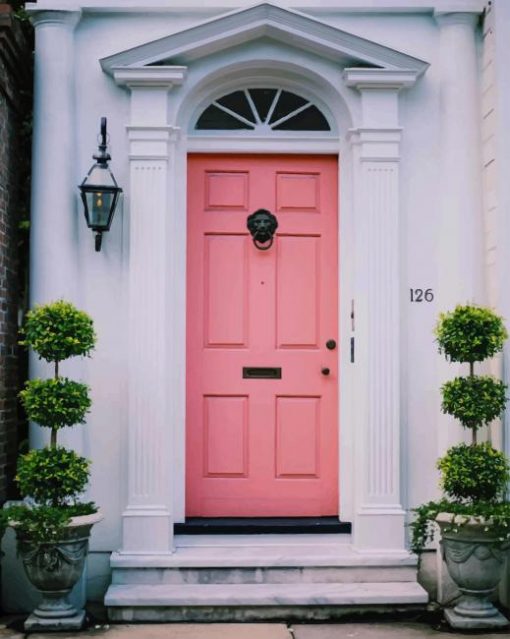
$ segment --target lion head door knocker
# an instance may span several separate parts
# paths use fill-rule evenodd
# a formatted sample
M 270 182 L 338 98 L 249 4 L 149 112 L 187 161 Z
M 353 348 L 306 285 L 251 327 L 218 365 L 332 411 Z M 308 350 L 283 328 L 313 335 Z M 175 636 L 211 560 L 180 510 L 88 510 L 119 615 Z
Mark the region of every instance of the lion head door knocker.
M 277 218 L 269 211 L 265 209 L 259 209 L 247 217 L 247 228 L 252 236 L 255 247 L 260 250 L 268 250 L 272 246 L 274 239 L 274 235 L 278 226 Z

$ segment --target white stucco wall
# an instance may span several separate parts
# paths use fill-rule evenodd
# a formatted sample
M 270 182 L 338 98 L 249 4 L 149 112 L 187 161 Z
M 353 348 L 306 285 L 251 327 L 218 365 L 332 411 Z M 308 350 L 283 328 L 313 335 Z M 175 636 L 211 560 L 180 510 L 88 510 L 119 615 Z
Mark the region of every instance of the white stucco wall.
M 94 357 L 83 362 L 82 375 L 92 388 L 93 408 L 78 445 L 93 460 L 90 498 L 99 503 L 106 516 L 94 531 L 89 569 L 93 596 L 97 597 L 105 585 L 109 552 L 118 548 L 121 540 L 121 515 L 127 500 L 127 383 L 128 367 L 127 294 L 129 254 L 129 150 L 125 127 L 129 121 L 129 93 L 103 72 L 98 60 L 123 50 L 174 33 L 214 15 L 214 3 L 209 2 L 206 10 L 190 2 L 184 10 L 178 2 L 163 10 L 130 13 L 86 10 L 76 28 L 74 46 L 76 157 L 71 159 L 76 185 L 81 181 L 93 160 L 100 116 L 107 116 L 112 159 L 111 168 L 125 192 L 124 212 L 117 212 L 110 232 L 104 238 L 102 251 L 95 254 L 92 234 L 86 227 L 79 204 L 76 209 L 78 242 L 75 260 L 79 274 L 75 301 L 95 319 L 99 340 Z M 440 414 L 439 386 L 441 374 L 432 331 L 439 312 L 444 310 L 439 294 L 443 272 L 459 255 L 445 253 L 440 208 L 441 99 L 440 86 L 442 61 L 438 26 L 426 2 L 382 2 L 380 7 L 402 7 L 402 11 L 372 13 L 358 10 L 364 3 L 318 2 L 310 13 L 334 26 L 430 62 L 430 67 L 414 87 L 400 95 L 400 124 L 403 130 L 400 167 L 401 241 L 401 427 L 402 503 L 407 509 L 438 496 L 435 459 L 457 435 L 456 429 L 446 436 Z M 342 82 L 332 63 L 320 62 L 310 53 L 295 53 L 281 46 L 278 53 L 292 55 L 304 68 L 309 64 L 330 69 L 334 82 Z M 187 82 L 200 82 L 214 59 L 191 65 Z M 432 302 L 410 303 L 410 289 L 433 289 L 435 296 Z M 172 89 L 168 109 L 178 112 L 187 90 L 186 85 Z M 343 88 L 355 119 L 359 111 L 359 97 L 354 89 Z M 480 1 L 448 2 L 454 11 L 480 7 Z M 222 9 L 251 6 L 249 1 L 221 2 Z M 243 54 L 257 56 L 257 44 L 250 44 Z M 350 313 L 350 299 L 342 299 L 341 312 Z M 467 280 L 483 267 L 474 260 L 473 273 L 466 273 Z M 295 0 L 291 6 L 297 10 L 302 3 Z M 217 53 L 226 59 L 236 53 Z M 460 290 L 458 302 L 467 301 Z M 183 461 L 168 459 L 173 466 Z M 463 60 L 457 62 L 462 74 Z

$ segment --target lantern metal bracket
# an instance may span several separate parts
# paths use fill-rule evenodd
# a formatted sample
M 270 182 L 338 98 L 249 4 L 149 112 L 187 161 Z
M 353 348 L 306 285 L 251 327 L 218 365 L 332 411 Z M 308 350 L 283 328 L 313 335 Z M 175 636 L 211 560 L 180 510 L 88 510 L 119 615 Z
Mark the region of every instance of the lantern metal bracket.
M 100 133 L 98 143 L 98 150 L 93 156 L 95 163 L 91 168 L 83 181 L 79 186 L 83 203 L 85 218 L 88 226 L 95 234 L 95 252 L 101 251 L 103 233 L 109 231 L 122 188 L 119 187 L 108 165 L 111 157 L 108 151 L 107 118 L 101 116 L 100 127 Z

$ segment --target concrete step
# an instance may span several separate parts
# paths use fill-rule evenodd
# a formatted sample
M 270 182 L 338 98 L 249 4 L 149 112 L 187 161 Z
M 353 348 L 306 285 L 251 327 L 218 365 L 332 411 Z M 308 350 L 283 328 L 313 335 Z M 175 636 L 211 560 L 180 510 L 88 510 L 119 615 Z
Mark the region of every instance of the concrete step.
M 112 583 L 118 585 L 141 584 L 214 584 L 315 583 L 409 582 L 416 580 L 416 558 L 406 552 L 360 554 L 349 545 L 332 541 L 337 537 L 324 535 L 321 543 L 313 544 L 291 537 L 286 545 L 273 542 L 258 545 L 252 536 L 252 546 L 236 545 L 228 538 L 223 540 L 224 545 L 218 545 L 218 540 L 180 541 L 174 554 L 161 556 L 131 556 L 116 552 L 111 557 Z
M 324 566 L 301 566 L 279 567 L 264 566 L 254 567 L 237 567 L 233 566 L 211 567 L 114 568 L 112 572 L 112 583 L 116 585 L 138 584 L 142 585 L 187 584 L 279 584 L 320 583 L 409 582 L 416 581 L 416 568 L 411 566 Z
M 269 619 L 332 619 L 358 610 L 381 610 L 422 607 L 429 601 L 427 594 L 417 582 L 366 582 L 362 583 L 309 583 L 245 584 L 141 585 L 137 584 L 111 585 L 105 597 L 110 619 L 114 621 L 187 621 L 191 620 L 226 621 L 243 621 Z
M 384 611 L 424 607 L 428 599 L 427 594 L 416 581 L 417 558 L 405 551 L 360 552 L 341 535 L 288 535 L 204 536 L 176 536 L 176 549 L 172 554 L 156 555 L 134 555 L 115 553 L 111 556 L 112 582 L 104 600 L 113 621 L 210 621 L 323 620 L 339 618 L 352 612 L 367 611 Z

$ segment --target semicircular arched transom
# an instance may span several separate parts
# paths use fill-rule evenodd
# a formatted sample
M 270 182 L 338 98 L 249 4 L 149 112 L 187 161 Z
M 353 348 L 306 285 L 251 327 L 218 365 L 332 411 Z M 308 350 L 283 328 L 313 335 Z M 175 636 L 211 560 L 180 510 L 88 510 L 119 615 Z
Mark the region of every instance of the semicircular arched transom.
M 331 127 L 322 112 L 309 100 L 294 93 L 282 89 L 270 88 L 251 88 L 231 92 L 212 102 L 200 115 L 195 126 L 195 130 L 247 130 L 259 133 L 269 133 L 273 131 L 330 131 Z

